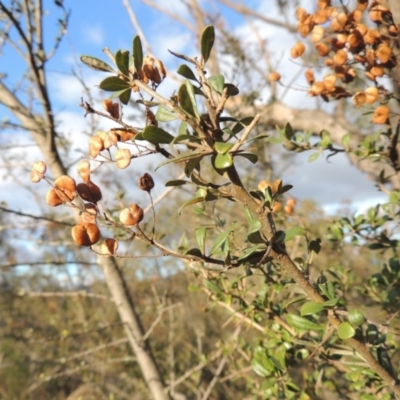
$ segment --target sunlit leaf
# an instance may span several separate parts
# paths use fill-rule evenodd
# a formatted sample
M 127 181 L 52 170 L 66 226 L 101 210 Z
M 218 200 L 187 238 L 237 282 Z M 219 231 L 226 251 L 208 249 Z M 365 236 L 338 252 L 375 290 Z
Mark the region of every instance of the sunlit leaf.
M 304 228 L 302 227 L 294 227 L 292 228 L 291 228 L 286 231 L 285 232 L 285 236 L 284 241 L 286 242 L 292 240 L 294 237 L 299 236 L 305 236 L 306 234 L 306 232 Z
M 217 250 L 221 248 L 221 246 L 228 240 L 230 233 L 231 235 L 231 230 L 227 230 L 229 231 L 225 231 L 218 235 L 218 237 L 216 238 L 214 243 L 210 251 L 210 255 L 214 254 Z
M 317 302 L 311 301 L 307 301 L 309 302 L 304 303 L 301 308 L 300 311 L 301 316 L 309 315 L 313 314 L 317 314 L 323 310 L 324 308 L 322 304 Z
M 313 322 L 308 319 L 298 315 L 294 314 L 288 314 L 286 319 L 288 324 L 292 327 L 301 330 L 306 330 L 304 331 L 313 330 L 323 330 L 326 328 L 322 325 L 320 325 Z
M 339 324 L 337 328 L 337 333 L 340 339 L 344 339 L 342 340 L 348 339 L 354 336 L 356 332 L 352 325 L 348 322 L 343 322 Z
M 158 122 L 169 122 L 175 120 L 179 118 L 173 111 L 171 111 L 165 107 L 165 106 L 160 104 L 158 108 L 155 116 Z
M 179 214 L 181 214 L 182 210 L 188 206 L 199 203 L 206 201 L 204 197 L 196 197 L 187 201 L 179 208 L 178 213 Z
M 204 255 L 205 252 L 205 241 L 207 230 L 207 228 L 203 227 L 196 229 L 196 241 L 199 248 Z
M 106 72 L 113 72 L 115 73 L 114 69 L 109 65 L 103 61 L 94 57 L 88 56 L 81 56 L 80 59 L 85 65 L 95 70 Z
M 229 151 L 233 146 L 233 144 L 231 143 L 217 142 L 214 144 L 214 148 L 218 154 L 225 154 L 229 152 Z

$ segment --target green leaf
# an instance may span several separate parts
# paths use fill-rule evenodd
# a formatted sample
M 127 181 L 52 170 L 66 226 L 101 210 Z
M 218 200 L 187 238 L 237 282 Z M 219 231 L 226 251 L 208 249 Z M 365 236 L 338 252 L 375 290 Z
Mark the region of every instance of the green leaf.
M 171 143 L 171 145 L 177 143 L 181 142 L 185 140 L 188 140 L 192 142 L 197 142 L 201 140 L 197 137 L 192 135 L 185 134 L 187 135 L 180 135 L 176 137 L 175 138 Z
M 194 90 L 192 85 L 189 80 L 186 80 L 185 83 L 180 86 L 178 93 L 178 99 L 182 109 L 188 114 L 193 117 L 199 117 L 199 113 L 197 107 Z
M 176 179 L 178 180 L 171 180 L 166 182 L 165 185 L 167 187 L 172 187 L 181 186 L 187 183 L 191 183 L 190 182 L 180 179 Z
M 192 255 L 198 257 L 203 257 L 203 255 L 199 249 L 197 248 L 192 248 L 185 252 L 186 255 Z
M 221 288 L 212 281 L 207 279 L 207 280 L 204 281 L 206 288 L 214 293 L 218 294 L 222 293 L 222 292 Z
M 211 87 L 217 92 L 221 94 L 224 88 L 225 80 L 224 76 L 222 75 L 216 75 L 208 78 L 208 81 Z
M 221 170 L 229 167 L 232 166 L 233 162 L 231 155 L 229 153 L 227 154 L 217 154 L 215 158 L 214 165 L 216 168 Z
M 177 157 L 169 159 L 159 164 L 156 168 L 156 170 L 165 165 L 171 163 L 176 163 L 193 159 L 200 159 L 206 155 L 208 153 L 206 153 L 202 151 L 200 152 L 191 152 L 187 154 Z
M 267 354 L 265 349 L 261 346 L 258 346 L 255 350 L 254 355 L 251 361 L 251 365 L 254 371 L 254 372 L 263 377 L 266 377 L 271 375 L 271 373 L 275 371 L 275 368 L 273 364 L 270 360 Z
M 187 201 L 179 208 L 178 213 L 179 214 L 181 214 L 182 210 L 188 206 L 202 202 L 206 201 L 205 200 L 205 197 L 196 197 Z
M 341 298 L 335 298 L 328 300 L 323 303 L 323 306 L 326 308 L 330 308 L 335 307 L 338 303 L 340 299 Z
M 308 157 L 308 162 L 310 163 L 318 159 L 318 158 L 320 154 L 320 152 L 316 152 L 312 154 Z
M 186 122 L 185 121 L 181 121 L 180 126 L 179 124 L 178 135 L 180 136 L 184 135 L 188 135 L 189 133 L 188 126 Z
M 136 72 L 139 73 L 141 70 L 143 63 L 143 53 L 141 40 L 139 36 L 138 35 L 134 37 L 133 42 L 133 52 L 134 64 Z
M 229 151 L 233 146 L 233 144 L 232 143 L 216 142 L 214 145 L 214 147 L 215 151 L 219 154 L 227 154 Z
M 292 138 L 294 134 L 294 132 L 290 124 L 291 123 L 286 123 L 285 127 L 284 128 L 284 135 L 286 139 L 290 141 Z
M 129 69 L 129 51 L 124 51 L 118 50 L 115 55 L 115 61 L 118 68 L 125 76 L 129 76 L 130 72 Z
M 260 252 L 265 251 L 267 247 L 266 246 L 265 244 L 256 244 L 258 245 L 245 249 L 242 254 L 238 259 L 238 261 L 245 259 L 255 252 Z
M 153 144 L 169 144 L 174 138 L 173 136 L 164 130 L 160 128 L 153 125 L 149 125 L 143 130 L 142 134 L 143 138 L 149 142 Z
M 127 105 L 129 102 L 131 96 L 132 90 L 130 89 L 124 91 L 118 96 L 121 103 Z
M 227 91 L 227 95 L 232 97 L 237 95 L 239 94 L 239 90 L 237 86 L 230 83 L 226 83 L 225 85 L 224 83 L 224 90 L 226 87 Z
M 255 219 L 251 220 L 246 236 L 248 236 L 253 233 L 256 232 L 257 232 L 261 229 L 262 225 L 262 224 L 259 220 Z
M 237 134 L 240 132 L 253 121 L 254 117 L 247 117 L 242 119 L 232 128 L 232 132 L 235 134 Z
M 178 74 L 188 79 L 192 80 L 197 81 L 197 79 L 191 68 L 186 65 L 187 64 L 183 64 L 181 65 L 180 65 L 177 71 Z
M 256 154 L 250 153 L 239 153 L 234 156 L 240 156 L 245 158 L 251 162 L 251 163 L 256 164 L 258 161 L 258 156 Z
M 341 141 L 341 142 L 346 151 L 350 150 L 349 149 L 349 145 L 351 137 L 350 133 L 345 134 L 342 138 Z
M 339 324 L 337 328 L 337 333 L 340 339 L 344 340 L 347 339 L 354 337 L 354 336 L 356 332 L 355 330 L 349 322 L 343 322 Z
M 348 319 L 350 323 L 353 327 L 357 327 L 362 325 L 364 323 L 365 319 L 363 313 L 362 313 L 357 309 L 350 309 L 348 313 Z
M 200 250 L 201 250 L 202 254 L 205 254 L 205 241 L 207 230 L 205 227 L 201 227 L 201 228 L 196 229 L 196 241 Z
M 302 227 L 294 227 L 292 228 L 291 228 L 286 231 L 285 232 L 285 236 L 284 241 L 286 242 L 292 240 L 294 237 L 299 236 L 305 236 L 306 234 L 306 232 L 304 228 Z
M 311 301 L 309 301 L 305 303 L 301 306 L 300 313 L 302 316 L 314 314 L 317 314 L 323 310 L 324 308 L 322 304 L 317 302 Z
M 109 65 L 101 60 L 94 57 L 84 55 L 80 57 L 81 62 L 82 62 L 87 66 L 92 69 L 105 72 L 110 72 L 115 73 L 114 69 Z
M 207 25 L 209 26 L 206 26 L 201 35 L 200 43 L 201 47 L 201 54 L 203 58 L 205 63 L 208 61 L 215 39 L 215 30 L 213 26 L 211 25 Z
M 218 235 L 210 251 L 210 255 L 214 254 L 218 249 L 222 247 L 225 242 L 226 241 L 228 240 L 230 233 L 231 235 L 231 230 L 227 230 L 229 231 L 225 231 Z
M 101 82 L 99 86 L 102 90 L 115 92 L 116 91 L 120 91 L 128 89 L 130 89 L 130 87 L 129 83 L 117 77 L 113 76 L 109 77 L 108 77 Z
M 246 144 L 251 142 L 255 140 L 266 139 L 264 138 L 268 138 L 271 136 L 268 134 L 262 134 L 258 135 L 249 139 L 244 142 Z
M 288 324 L 292 327 L 301 330 L 306 330 L 304 331 L 313 330 L 325 330 L 324 326 L 319 325 L 313 322 L 306 318 L 299 316 L 295 314 L 288 314 L 286 319 Z
M 163 105 L 159 105 L 155 116 L 158 122 L 169 122 L 175 120 L 177 120 L 179 117 L 172 111 L 171 111 L 168 109 Z

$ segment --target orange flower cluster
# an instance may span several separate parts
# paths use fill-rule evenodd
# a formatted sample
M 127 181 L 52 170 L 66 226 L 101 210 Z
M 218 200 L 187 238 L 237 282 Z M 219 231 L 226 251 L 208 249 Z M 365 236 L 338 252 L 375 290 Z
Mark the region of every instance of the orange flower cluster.
M 309 69 L 304 73 L 310 86 L 309 92 L 310 96 L 319 96 L 326 101 L 353 96 L 353 103 L 357 106 L 361 106 L 366 103 L 371 104 L 376 101 L 385 102 L 387 91 L 377 83 L 377 79 L 389 74 L 390 70 L 396 66 L 396 60 L 392 50 L 393 41 L 400 32 L 400 27 L 394 24 L 390 10 L 379 0 L 370 1 L 366 0 L 357 0 L 353 9 L 333 7 L 330 0 L 318 0 L 317 9 L 313 14 L 308 14 L 304 8 L 297 8 L 298 31 L 302 37 L 309 37 L 318 55 L 324 58 L 324 64 L 333 71 L 319 81 L 315 80 L 313 72 Z M 370 92 L 372 88 L 353 94 L 347 84 L 353 81 L 359 74 L 359 70 L 364 71 L 364 76 L 375 84 L 377 92 L 372 98 Z M 389 111 L 385 105 L 381 105 L 375 112 L 372 121 L 377 124 L 386 123 Z M 303 42 L 298 42 L 291 49 L 292 58 L 300 57 L 304 53 L 305 49 Z M 370 20 L 385 29 L 374 29 L 365 24 L 365 15 L 366 11 Z

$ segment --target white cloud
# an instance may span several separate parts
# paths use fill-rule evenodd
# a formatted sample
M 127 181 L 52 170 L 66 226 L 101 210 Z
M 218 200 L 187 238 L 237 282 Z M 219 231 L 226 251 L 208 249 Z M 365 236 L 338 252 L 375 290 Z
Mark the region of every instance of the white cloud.
M 86 24 L 83 34 L 84 39 L 85 37 L 85 41 L 95 45 L 101 46 L 103 45 L 105 36 L 103 27 L 98 25 L 94 26 L 92 24 L 88 24 L 87 26 Z

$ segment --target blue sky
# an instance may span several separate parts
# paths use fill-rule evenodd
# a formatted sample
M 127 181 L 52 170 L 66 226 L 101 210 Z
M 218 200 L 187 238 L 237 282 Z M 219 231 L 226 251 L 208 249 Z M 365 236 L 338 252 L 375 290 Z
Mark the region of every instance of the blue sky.
M 91 55 L 109 61 L 102 51 L 102 47 L 108 47 L 113 51 L 131 48 L 132 38 L 137 34 L 121 0 L 78 1 L 66 0 L 65 5 L 71 12 L 68 31 L 56 55 L 49 65 L 49 81 L 52 88 L 51 94 L 62 130 L 73 136 L 76 143 L 87 139 L 80 134 L 87 129 L 87 123 L 78 104 L 83 94 L 82 88 L 78 81 L 70 74 L 71 70 L 81 71 L 89 87 L 94 88 L 106 75 L 90 70 L 78 62 L 81 54 Z M 306 160 L 310 154 L 297 156 L 292 166 L 284 172 L 284 181 L 294 185 L 293 195 L 301 199 L 311 197 L 328 207 L 334 207 L 343 200 L 352 199 L 359 204 L 372 201 L 381 196 L 374 187 L 373 183 L 351 166 L 345 157 L 334 157 L 328 164 L 322 156 L 314 164 L 308 164 Z M 180 52 L 189 51 L 189 55 L 193 55 L 192 44 L 196 41 L 194 35 L 179 24 L 137 0 L 130 3 L 135 12 L 140 25 L 151 45 L 154 56 L 162 59 L 166 65 L 172 69 L 182 63 L 167 52 L 167 48 Z M 276 28 L 269 28 L 261 33 L 267 37 L 273 53 L 283 71 L 294 74 L 295 65 L 289 59 L 287 52 L 297 37 L 283 34 L 283 31 Z M 53 1 L 45 0 L 44 3 L 48 13 L 45 18 L 45 36 L 48 46 L 52 44 L 54 35 L 58 29 L 56 21 L 60 13 L 58 8 L 54 6 Z M 0 71 L 6 70 L 10 81 L 22 72 L 23 65 L 18 57 L 6 48 L 3 57 L 3 66 Z M 246 38 L 251 34 L 243 19 L 233 12 L 221 7 L 218 12 L 223 13 L 230 28 Z M 293 92 L 284 98 L 287 102 L 296 106 L 303 106 L 308 103 L 312 106 L 311 102 L 304 93 Z M 270 7 L 268 2 L 254 1 L 245 3 L 261 9 L 268 17 L 277 17 L 277 11 Z M 167 3 L 171 12 L 181 16 L 185 16 L 180 0 Z M 177 84 L 171 80 L 167 80 L 161 87 L 162 91 L 168 92 Z M 217 12 L 211 2 L 202 2 L 213 12 Z M 105 123 L 104 130 L 109 126 Z

